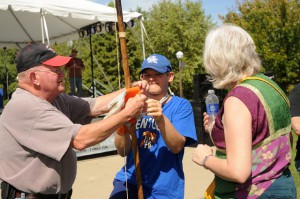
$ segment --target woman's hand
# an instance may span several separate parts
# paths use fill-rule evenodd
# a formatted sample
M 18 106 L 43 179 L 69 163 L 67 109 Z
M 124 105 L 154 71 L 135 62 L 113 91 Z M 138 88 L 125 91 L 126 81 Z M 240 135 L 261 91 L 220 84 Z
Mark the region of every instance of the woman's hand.
M 206 133 L 210 133 L 212 129 L 213 124 L 210 124 L 210 117 L 205 111 L 203 114 L 203 125 Z
M 206 156 L 213 156 L 213 151 L 211 147 L 205 144 L 206 145 L 200 144 L 194 149 L 192 156 L 192 161 L 196 163 L 201 166 L 206 166 L 203 164 L 205 164 L 204 160 Z

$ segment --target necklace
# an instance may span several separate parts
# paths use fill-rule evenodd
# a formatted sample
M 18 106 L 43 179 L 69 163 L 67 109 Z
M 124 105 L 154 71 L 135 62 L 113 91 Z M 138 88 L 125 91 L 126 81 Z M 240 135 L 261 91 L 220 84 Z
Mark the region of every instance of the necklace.
M 168 92 L 167 92 L 165 96 L 158 101 L 162 104 L 163 104 L 167 101 L 170 96 Z

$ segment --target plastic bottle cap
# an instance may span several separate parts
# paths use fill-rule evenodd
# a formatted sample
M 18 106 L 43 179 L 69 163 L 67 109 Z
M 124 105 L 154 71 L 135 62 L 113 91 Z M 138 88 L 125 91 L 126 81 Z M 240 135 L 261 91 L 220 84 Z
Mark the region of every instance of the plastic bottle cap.
M 208 90 L 208 94 L 214 94 L 215 93 L 214 90 Z

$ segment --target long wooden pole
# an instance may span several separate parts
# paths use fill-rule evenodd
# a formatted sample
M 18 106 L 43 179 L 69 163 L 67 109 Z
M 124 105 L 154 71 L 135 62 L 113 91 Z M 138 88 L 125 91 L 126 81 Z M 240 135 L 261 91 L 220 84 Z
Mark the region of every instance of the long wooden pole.
M 116 4 L 117 16 L 118 24 L 119 36 L 121 51 L 122 62 L 124 73 L 125 84 L 126 88 L 130 88 L 131 86 L 130 73 L 128 65 L 127 49 L 126 44 L 126 36 L 124 24 L 123 19 L 122 9 L 121 0 L 116 0 Z M 131 124 L 130 131 L 132 142 L 133 155 L 135 166 L 138 195 L 138 199 L 144 199 L 143 193 L 142 182 L 141 173 L 140 162 L 139 153 L 137 145 L 137 141 L 135 124 Z

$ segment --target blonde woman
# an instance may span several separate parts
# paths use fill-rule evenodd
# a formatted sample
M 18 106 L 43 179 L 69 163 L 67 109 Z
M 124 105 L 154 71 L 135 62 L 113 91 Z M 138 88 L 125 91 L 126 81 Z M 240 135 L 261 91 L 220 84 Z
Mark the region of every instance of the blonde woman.
M 215 188 L 214 192 L 215 198 L 296 198 L 296 191 L 293 179 L 288 168 L 291 160 L 290 136 L 291 126 L 291 119 L 289 111 L 289 103 L 287 97 L 277 84 L 267 77 L 260 73 L 261 66 L 261 62 L 255 49 L 255 45 L 250 35 L 243 29 L 234 25 L 226 24 L 210 31 L 206 39 L 204 53 L 204 64 L 207 71 L 210 75 L 212 79 L 213 87 L 220 89 L 230 89 L 219 112 L 210 133 L 217 150 L 215 155 L 210 147 L 206 145 L 199 145 L 194 151 L 192 159 L 193 161 L 211 171 L 215 174 Z M 208 115 L 204 114 L 204 124 L 207 131 L 208 129 Z

